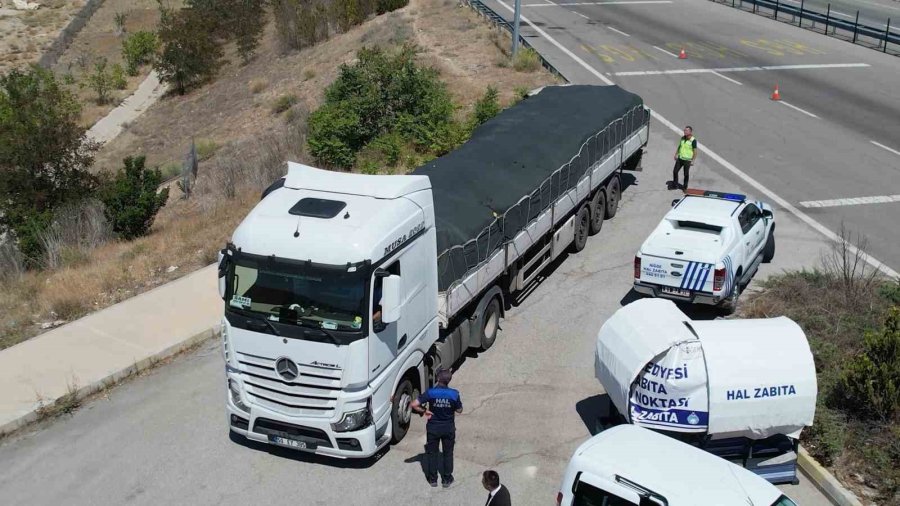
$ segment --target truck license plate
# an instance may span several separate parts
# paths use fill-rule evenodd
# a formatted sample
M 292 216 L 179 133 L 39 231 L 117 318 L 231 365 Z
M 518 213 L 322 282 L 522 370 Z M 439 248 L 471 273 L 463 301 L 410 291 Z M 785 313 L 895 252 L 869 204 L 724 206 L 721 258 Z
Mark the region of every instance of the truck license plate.
M 666 287 L 661 287 L 661 291 L 666 294 L 679 296 L 686 297 L 690 297 L 690 291 L 688 290 L 678 288 Z
M 283 437 L 269 435 L 269 441 L 278 445 L 284 446 L 297 449 L 315 449 L 315 445 L 310 444 L 303 441 L 285 438 Z

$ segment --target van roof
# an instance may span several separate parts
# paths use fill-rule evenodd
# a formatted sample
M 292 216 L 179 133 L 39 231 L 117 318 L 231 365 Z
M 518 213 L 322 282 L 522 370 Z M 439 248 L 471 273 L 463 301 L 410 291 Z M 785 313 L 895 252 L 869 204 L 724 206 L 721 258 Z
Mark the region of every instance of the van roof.
M 607 429 L 581 445 L 573 457 L 579 470 L 612 480 L 618 475 L 657 493 L 665 497 L 671 506 L 700 504 L 771 506 L 782 494 L 778 489 L 764 479 L 751 472 L 714 455 L 651 430 L 632 425 L 626 424 Z

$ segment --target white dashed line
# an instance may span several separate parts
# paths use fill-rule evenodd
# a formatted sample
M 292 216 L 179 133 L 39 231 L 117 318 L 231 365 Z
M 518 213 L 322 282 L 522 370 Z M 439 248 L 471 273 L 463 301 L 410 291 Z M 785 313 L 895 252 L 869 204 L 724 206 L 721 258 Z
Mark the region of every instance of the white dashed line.
M 787 211 L 831 241 L 839 243 L 843 242 L 842 238 L 777 194 L 763 185 L 719 155 L 708 146 L 704 145 L 703 150 L 706 155 L 726 169 L 740 178 L 776 205 Z M 612 81 L 582 59 L 524 16 L 520 19 L 528 24 L 534 31 L 591 74 L 605 84 L 614 85 Z M 874 257 L 860 250 L 852 244 L 847 243 L 846 247 L 853 255 L 857 254 L 869 264 L 891 278 L 900 278 L 900 274 Z M 650 109 L 652 116 L 679 137 L 683 130 L 654 110 Z M 515 10 L 503 0 L 496 1 L 511 13 Z
M 607 26 L 607 28 L 626 37 L 630 37 L 630 35 L 622 31 L 610 26 Z
M 836 199 L 800 202 L 799 205 L 808 208 L 817 208 L 830 207 L 875 204 L 900 202 L 900 195 L 889 195 L 887 196 L 876 196 Z
M 721 78 L 731 82 L 738 85 L 742 85 L 742 83 L 734 79 L 728 77 L 719 73 L 720 72 L 713 71 L 711 73 Z
M 588 19 L 591 19 L 587 16 L 581 13 L 574 11 L 569 11 L 571 12 L 582 17 L 582 18 L 590 20 Z
M 892 153 L 896 155 L 900 156 L 900 151 L 898 151 L 878 142 L 871 140 L 870 142 L 875 145 Z
M 658 50 L 666 54 L 675 58 L 679 58 L 677 57 L 679 56 L 664 49 L 654 45 L 653 47 Z M 615 74 L 620 76 L 620 73 Z M 633 74 L 636 75 L 641 75 L 639 74 Z
M 819 118 L 816 115 L 803 109 L 793 105 L 789 103 L 782 100 L 783 101 L 779 101 L 780 104 L 784 105 L 813 118 Z

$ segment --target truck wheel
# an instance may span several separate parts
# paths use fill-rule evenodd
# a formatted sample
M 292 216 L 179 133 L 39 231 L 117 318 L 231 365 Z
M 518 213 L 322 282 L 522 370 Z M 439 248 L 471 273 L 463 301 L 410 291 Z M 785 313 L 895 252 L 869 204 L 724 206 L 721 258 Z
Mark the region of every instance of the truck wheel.
M 722 301 L 720 307 L 725 315 L 732 315 L 736 311 L 741 291 L 740 287 L 740 283 L 736 276 L 735 282 L 732 288 L 732 291 L 728 298 Z
M 407 433 L 410 426 L 412 414 L 411 404 L 414 399 L 418 397 L 419 393 L 413 386 L 411 381 L 407 378 L 403 378 L 393 397 L 391 418 L 392 428 L 392 443 L 397 443 L 401 441 Z
M 765 264 L 771 262 L 774 257 L 775 253 L 775 247 L 774 226 L 772 230 L 769 234 L 763 251 L 763 256 L 762 260 Z
M 616 214 L 618 205 L 620 198 L 620 179 L 617 173 L 615 174 L 606 186 L 606 215 L 607 219 L 613 218 Z
M 575 224 L 574 239 L 572 243 L 572 251 L 575 253 L 582 251 L 586 244 L 590 232 L 591 224 L 590 211 L 588 205 L 583 205 L 579 210 L 575 218 Z
M 480 339 L 482 352 L 488 350 L 495 342 L 499 328 L 500 314 L 500 304 L 498 298 L 494 297 L 486 306 L 480 320 L 482 322 Z
M 590 215 L 590 235 L 595 235 L 601 231 L 603 223 L 606 217 L 606 202 L 605 191 L 598 188 L 591 202 Z

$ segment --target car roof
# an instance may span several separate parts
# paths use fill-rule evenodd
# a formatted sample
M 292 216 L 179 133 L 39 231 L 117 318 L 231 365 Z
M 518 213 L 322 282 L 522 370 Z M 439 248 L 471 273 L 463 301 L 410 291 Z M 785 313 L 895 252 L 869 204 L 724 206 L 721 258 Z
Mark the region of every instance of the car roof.
M 733 504 L 770 505 L 782 495 L 780 491 L 764 479 L 749 471 L 714 455 L 651 430 L 628 424 L 624 424 L 605 430 L 582 445 L 575 454 L 580 470 L 611 479 L 618 475 L 664 496 L 672 506 L 691 504 Z

